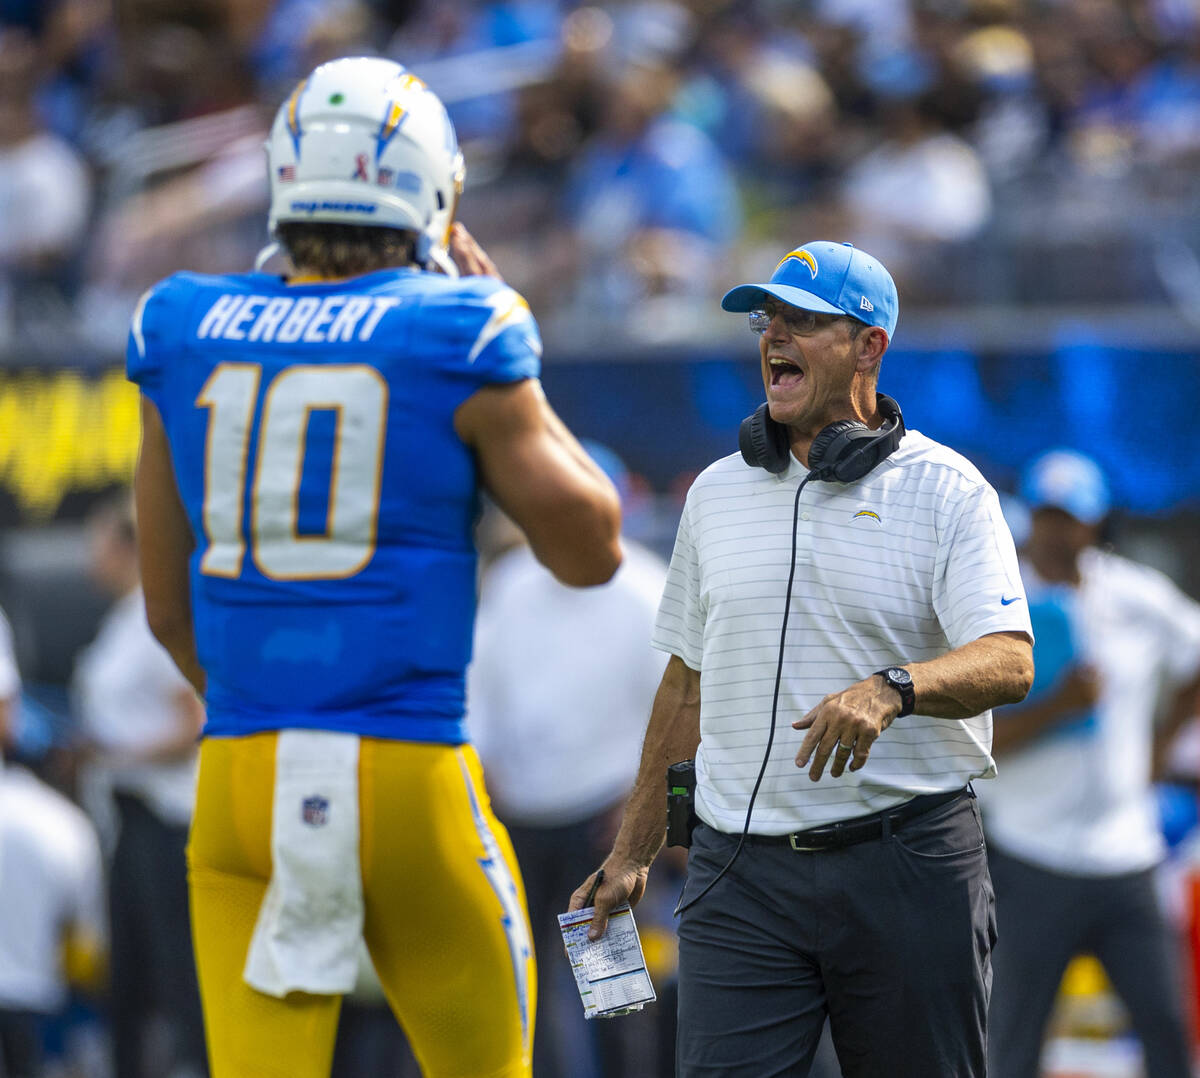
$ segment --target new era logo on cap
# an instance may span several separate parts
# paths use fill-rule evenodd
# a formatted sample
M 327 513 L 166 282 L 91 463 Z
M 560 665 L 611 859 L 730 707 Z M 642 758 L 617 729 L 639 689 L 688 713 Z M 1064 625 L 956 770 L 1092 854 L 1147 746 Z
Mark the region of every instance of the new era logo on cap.
M 722 308 L 731 311 L 748 311 L 759 307 L 768 296 L 798 308 L 831 314 L 844 314 L 885 330 L 890 338 L 894 332 L 898 315 L 898 299 L 894 283 L 889 273 L 876 259 L 848 244 L 821 241 L 798 246 L 783 257 L 768 282 L 739 285 L 722 298 Z

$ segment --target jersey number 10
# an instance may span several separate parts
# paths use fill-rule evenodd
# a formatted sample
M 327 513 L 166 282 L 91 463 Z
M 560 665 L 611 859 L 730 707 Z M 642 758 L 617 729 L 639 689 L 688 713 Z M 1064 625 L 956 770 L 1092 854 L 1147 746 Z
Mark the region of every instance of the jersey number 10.
M 254 563 L 266 577 L 277 580 L 343 579 L 362 571 L 373 557 L 376 539 L 389 387 L 378 371 L 366 365 L 298 365 L 285 368 L 268 384 L 257 426 L 257 451 L 253 469 L 248 537 Z M 215 368 L 196 399 L 196 406 L 209 410 L 205 456 L 203 522 L 207 543 L 199 568 L 206 575 L 233 578 L 240 576 L 248 540 L 243 515 L 262 366 L 254 363 L 224 362 Z M 299 497 L 310 416 L 315 411 L 332 411 L 337 419 L 324 533 L 299 534 Z

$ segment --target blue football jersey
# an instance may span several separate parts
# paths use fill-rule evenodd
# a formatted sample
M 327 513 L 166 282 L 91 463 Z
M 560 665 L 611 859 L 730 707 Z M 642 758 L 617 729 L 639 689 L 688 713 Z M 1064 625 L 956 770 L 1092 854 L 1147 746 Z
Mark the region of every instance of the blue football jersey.
M 1033 651 L 1035 674 L 1026 702 L 1034 702 L 1051 693 L 1072 667 L 1083 661 L 1073 623 L 1079 615 L 1074 589 L 1061 586 L 1033 586 L 1028 591 L 1028 608 L 1035 641 Z M 1063 718 L 1045 731 L 1041 737 L 1057 737 L 1066 735 L 1095 734 L 1099 721 L 1093 709 L 1083 709 Z
M 309 727 L 391 738 L 454 743 L 464 741 L 464 672 L 469 661 L 475 608 L 477 481 L 473 455 L 453 431 L 454 410 L 479 387 L 538 376 L 542 343 L 528 306 L 515 291 L 489 277 L 454 279 L 414 269 L 392 269 L 346 281 L 292 286 L 266 274 L 170 276 L 145 295 L 134 316 L 127 353 L 128 373 L 163 415 L 180 493 L 197 543 L 189 570 L 198 657 L 207 674 L 208 735 L 231 735 L 289 727 Z

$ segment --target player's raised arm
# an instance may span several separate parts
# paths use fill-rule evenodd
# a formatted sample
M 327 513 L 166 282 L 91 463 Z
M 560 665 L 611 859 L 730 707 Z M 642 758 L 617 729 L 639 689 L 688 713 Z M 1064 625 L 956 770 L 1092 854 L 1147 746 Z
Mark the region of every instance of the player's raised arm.
M 549 406 L 538 380 L 527 379 L 514 383 L 482 387 L 458 407 L 454 425 L 460 438 L 476 451 L 482 483 L 504 511 L 523 529 L 537 558 L 564 583 L 576 586 L 598 585 L 609 580 L 620 564 L 620 506 L 616 489 Z

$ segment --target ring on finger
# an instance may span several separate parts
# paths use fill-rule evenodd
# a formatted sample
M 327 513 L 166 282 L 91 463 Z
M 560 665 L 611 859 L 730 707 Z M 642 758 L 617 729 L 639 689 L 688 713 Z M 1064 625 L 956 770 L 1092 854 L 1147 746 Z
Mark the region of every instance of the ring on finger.
M 849 754 L 853 751 L 853 747 L 842 743 L 839 743 L 837 747 L 837 752 Z

